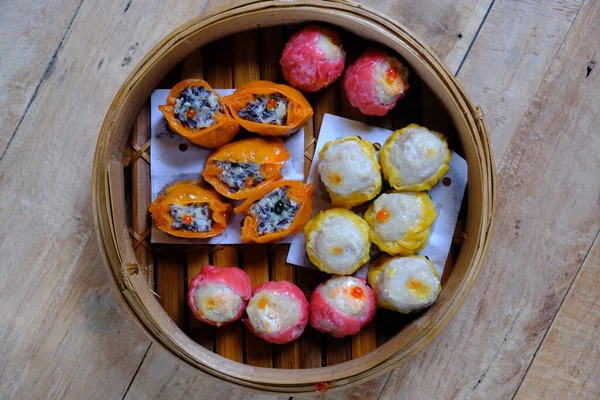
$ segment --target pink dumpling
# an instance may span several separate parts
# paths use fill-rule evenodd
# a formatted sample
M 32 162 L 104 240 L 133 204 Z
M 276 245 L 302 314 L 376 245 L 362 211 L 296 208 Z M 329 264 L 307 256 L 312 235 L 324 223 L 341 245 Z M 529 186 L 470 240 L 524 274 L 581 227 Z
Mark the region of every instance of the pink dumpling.
M 252 292 L 250 278 L 244 271 L 235 267 L 229 267 L 223 268 L 210 265 L 206 265 L 196 277 L 189 283 L 188 298 L 188 304 L 194 316 L 201 321 L 217 326 L 221 326 L 238 319 L 242 316 Z
M 397 59 L 388 55 L 379 49 L 367 49 L 347 70 L 344 77 L 344 87 L 346 95 L 350 103 L 364 114 L 382 116 L 395 107 L 397 101 L 404 97 L 409 87 L 408 80 L 408 69 Z
M 341 338 L 358 333 L 364 325 L 371 321 L 376 312 L 376 296 L 364 279 L 351 276 L 336 276 L 320 284 L 311 295 L 310 308 L 310 324 L 320 332 L 327 333 L 337 338 Z
M 303 292 L 295 284 L 285 281 L 269 282 L 257 286 L 248 304 L 247 310 L 248 318 L 243 320 L 247 327 L 256 335 L 271 343 L 284 344 L 295 340 L 303 333 L 308 321 L 308 310 L 309 304 Z
M 310 25 L 294 34 L 286 44 L 280 61 L 285 79 L 291 85 L 303 91 L 310 92 L 318 91 L 334 82 L 343 73 L 346 55 L 339 38 L 337 32 L 315 25 Z

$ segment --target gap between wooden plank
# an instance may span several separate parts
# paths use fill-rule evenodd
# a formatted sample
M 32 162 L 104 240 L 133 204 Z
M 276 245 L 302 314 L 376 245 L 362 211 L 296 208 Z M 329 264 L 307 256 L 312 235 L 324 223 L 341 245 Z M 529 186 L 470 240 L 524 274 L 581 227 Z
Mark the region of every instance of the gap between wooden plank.
M 45 70 L 40 80 L 34 90 L 13 132 L 9 138 L 3 151 L 0 157 L 0 162 L 4 159 L 5 155 L 22 123 L 30 107 L 37 96 L 39 89 L 48 76 L 57 58 L 58 54 L 62 47 L 67 35 L 72 27 L 73 23 L 81 8 L 84 0 L 81 0 L 74 13 L 74 14 L 66 28 L 64 33 Z
M 453 70 L 454 76 L 458 76 L 459 73 L 474 44 L 479 35 L 480 32 L 487 19 L 487 18 L 495 3 L 495 0 L 492 0 L 481 22 L 464 54 L 460 63 L 456 71 Z
M 142 358 L 133 375 L 122 396 L 121 400 L 125 399 L 126 396 L 130 388 L 138 374 L 139 371 L 143 363 L 146 358 L 149 351 L 153 343 L 153 341 L 151 341 Z
M 551 330 L 553 326 L 558 315 L 563 307 L 565 301 L 571 292 L 573 285 L 580 273 L 582 268 L 585 264 L 591 251 L 593 248 L 597 240 L 600 233 L 600 229 L 599 229 L 586 252 L 581 263 L 578 268 L 576 273 L 574 277 L 570 283 L 565 295 L 561 301 L 556 313 L 555 313 L 549 326 L 542 338 L 532 357 L 530 362 L 521 380 L 517 386 L 515 391 L 511 399 L 515 398 L 528 373 L 536 358 L 537 354 L 545 341 L 548 334 Z

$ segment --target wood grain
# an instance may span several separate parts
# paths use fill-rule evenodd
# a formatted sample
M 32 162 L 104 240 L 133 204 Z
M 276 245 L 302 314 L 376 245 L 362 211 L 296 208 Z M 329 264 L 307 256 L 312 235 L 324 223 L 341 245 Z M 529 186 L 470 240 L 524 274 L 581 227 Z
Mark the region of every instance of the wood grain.
M 500 165 L 498 214 L 503 217 L 497 222 L 494 241 L 484 270 L 465 304 L 442 335 L 406 365 L 394 371 L 382 397 L 404 392 L 407 396 L 477 398 L 507 398 L 513 395 L 526 372 L 529 363 L 523 361 L 532 359 L 599 228 L 600 220 L 589 217 L 600 213 L 598 198 L 600 183 L 596 178 L 595 166 L 599 165 L 600 141 L 593 131 L 600 118 L 598 109 L 600 77 L 593 72 L 586 77 L 586 64 L 595 35 L 599 9 L 598 2 L 585 4 L 538 89 Z M 437 369 L 432 364 L 444 369 L 444 379 L 439 381 Z M 563 112 L 565 104 L 569 104 L 569 112 Z M 440 384 L 429 385 L 432 380 Z
M 0 2 L 0 49 L 2 49 L 2 62 L 0 62 L 0 95 L 0 119 L 3 123 L 0 129 L 0 159 L 4 158 L 4 153 L 43 83 L 56 69 L 55 61 L 60 52 L 62 43 L 69 31 L 70 25 L 76 17 L 82 2 L 81 0 L 21 1 L 11 0 Z
M 33 398 L 42 396 L 81 397 L 79 393 L 119 395 L 127 390 L 128 378 L 133 379 L 127 398 L 175 397 L 193 398 L 215 394 L 224 399 L 253 396 L 202 376 L 158 347 L 150 349 L 137 374 L 128 366 L 141 358 L 135 345 L 108 337 L 99 344 L 83 322 L 68 323 L 75 318 L 85 295 L 76 286 L 86 279 L 102 279 L 103 268 L 96 262 L 78 262 L 94 258 L 90 254 L 82 258 L 90 236 L 89 167 L 93 159 L 91 146 L 112 96 L 141 55 L 174 27 L 204 10 L 208 2 L 187 1 L 145 4 L 136 2 L 84 2 L 50 70 L 47 53 L 56 49 L 55 19 L 45 13 L 43 24 L 31 20 L 30 7 L 16 16 L 6 12 L 11 3 L 0 14 L 12 33 L 3 37 L 16 44 L 24 31 L 26 46 L 37 46 L 47 55 L 38 57 L 38 50 L 15 45 L 20 53 L 34 54 L 15 67 L 15 57 L 2 57 L 0 76 L 19 82 L 9 96 L 12 100 L 19 90 L 28 93 L 45 70 L 51 71 L 39 86 L 37 95 L 16 99 L 8 120 L 25 116 L 0 166 L 0 252 L 3 256 L 0 311 L 3 316 L 23 315 L 0 327 L 0 359 L 7 360 L 0 383 L 0 397 Z M 593 42 L 585 55 L 569 62 L 570 51 L 554 59 L 582 2 L 546 1 L 542 2 L 496 1 L 460 70 L 461 81 L 477 102 L 483 105 L 492 129 L 494 149 L 503 169 L 510 167 L 512 173 L 504 173 L 501 191 L 516 187 L 503 195 L 505 204 L 501 212 L 492 257 L 468 301 L 452 323 L 432 345 L 386 382 L 385 376 L 342 395 L 338 398 L 377 398 L 376 388 L 391 387 L 379 397 L 390 398 L 399 394 L 419 398 L 435 391 L 439 398 L 464 397 L 483 378 L 470 397 L 500 398 L 515 388 L 511 379 L 502 391 L 478 391 L 491 379 L 503 381 L 533 357 L 532 352 L 514 348 L 512 343 L 530 334 L 541 335 L 574 273 L 554 283 L 553 279 L 566 271 L 550 267 L 551 284 L 533 286 L 527 293 L 537 292 L 530 310 L 520 311 L 498 294 L 503 290 L 512 298 L 520 298 L 543 264 L 561 261 L 570 269 L 577 269 L 577 263 L 591 240 L 593 229 L 580 216 L 562 229 L 531 211 L 536 209 L 517 193 L 518 188 L 533 196 L 524 174 L 514 174 L 513 163 L 523 167 L 523 159 L 539 151 L 534 138 L 521 150 L 530 123 L 521 125 L 547 105 L 546 117 L 534 121 L 538 130 L 550 128 L 555 136 L 568 136 L 582 147 L 584 162 L 576 171 L 585 168 L 589 139 L 582 134 L 558 133 L 548 114 L 579 114 L 583 120 L 595 115 L 593 107 L 580 101 L 547 104 L 542 100 L 555 94 L 548 88 L 536 96 L 540 83 L 563 79 L 559 72 L 546 76 L 551 63 L 565 63 L 571 71 L 585 75 L 587 65 L 598 58 Z M 459 65 L 485 15 L 488 2 L 364 2 L 397 19 L 429 44 L 451 66 Z M 564 189 L 544 192 L 545 214 L 559 205 L 582 206 L 578 190 L 592 191 L 583 178 L 559 176 L 554 181 Z M 104 305 L 112 301 L 98 300 L 101 305 L 89 319 L 118 325 L 131 323 L 129 316 Z M 579 162 L 579 153 L 571 150 L 563 156 L 557 143 L 548 165 L 559 165 L 567 156 Z M 517 231 L 522 238 L 543 233 L 542 237 L 512 249 L 508 236 Z M 70 12 L 66 0 L 57 5 L 43 5 L 53 13 Z M 138 343 L 148 343 L 135 327 L 126 336 Z M 68 329 L 68 350 L 58 351 L 56 344 Z M 9 224 L 14 217 L 24 226 L 36 229 L 13 230 Z M 516 210 L 506 203 L 514 194 L 520 207 Z M 492 364 L 488 364 L 507 334 L 506 342 Z M 45 203 L 42 209 L 31 207 L 42 195 Z M 543 231 L 544 222 L 556 229 L 556 235 Z M 83 106 L 84 119 L 69 111 Z M 10 71 L 28 74 L 26 79 L 15 79 Z M 137 42 L 138 46 L 129 57 L 129 64 L 121 65 Z M 590 14 L 589 1 L 579 15 Z M 463 336 L 477 339 L 467 347 Z M 539 308 L 540 298 L 547 298 L 547 306 Z M 523 279 L 515 284 L 507 275 Z M 597 77 L 597 66 L 587 79 Z M 44 277 L 44 285 L 37 285 L 39 275 Z M 567 314 L 558 315 L 554 327 Z M 577 388 L 591 389 L 589 382 Z M 37 127 L 46 126 L 42 136 Z
M 600 391 L 600 343 L 598 339 L 598 328 L 600 324 L 600 298 L 597 294 L 600 286 L 600 241 L 597 236 L 595 241 L 587 255 L 583 264 L 560 309 L 531 365 L 523 382 L 516 395 L 516 399 L 576 398 L 584 399 L 596 399 Z
M 194 317 L 189 309 L 189 306 L 185 305 L 187 322 L 187 334 L 193 339 L 209 350 L 214 351 L 215 339 L 215 328 L 208 324 L 201 322 Z M 200 251 L 190 252 L 187 253 L 187 288 L 191 280 L 199 274 L 204 266 L 210 264 L 209 249 L 205 248 Z

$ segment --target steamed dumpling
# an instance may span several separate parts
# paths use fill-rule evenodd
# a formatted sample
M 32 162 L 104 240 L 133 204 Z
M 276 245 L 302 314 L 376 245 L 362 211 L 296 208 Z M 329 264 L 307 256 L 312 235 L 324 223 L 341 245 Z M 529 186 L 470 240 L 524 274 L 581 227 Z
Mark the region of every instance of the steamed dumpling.
M 397 190 L 414 191 L 430 190 L 448 170 L 448 164 L 451 159 L 451 154 L 448 148 L 446 138 L 440 133 L 429 130 L 416 124 L 411 124 L 406 127 L 395 132 L 387 139 L 381 150 L 381 165 L 385 179 Z
M 369 260 L 370 245 L 369 236 L 369 226 L 367 222 L 349 210 L 338 208 L 322 211 L 305 226 L 304 231 L 306 238 L 306 250 L 311 262 L 323 272 L 340 275 L 349 275 L 353 273 Z
M 318 171 L 334 206 L 349 208 L 363 203 L 374 198 L 380 192 L 382 183 L 380 168 L 374 148 L 370 142 L 354 137 L 346 137 L 346 138 L 334 140 L 326 143 L 319 155 Z
M 368 276 L 368 281 L 376 295 L 378 306 L 403 313 L 409 313 L 418 311 L 430 306 L 435 302 L 441 290 L 440 280 L 434 265 L 425 257 L 416 255 L 407 257 L 393 257 L 383 256 L 370 266 Z
M 437 216 L 434 205 L 426 192 L 413 193 L 409 192 L 392 192 L 382 194 L 368 208 L 364 216 L 370 227 L 370 240 L 382 250 L 392 255 L 408 255 L 413 254 L 425 247 L 430 233 L 430 228 Z
M 336 276 L 318 285 L 311 296 L 309 312 L 310 316 L 310 324 L 319 331 L 340 338 L 358 333 L 364 325 L 371 321 L 376 312 L 376 302 L 375 295 L 364 279 L 350 276 Z

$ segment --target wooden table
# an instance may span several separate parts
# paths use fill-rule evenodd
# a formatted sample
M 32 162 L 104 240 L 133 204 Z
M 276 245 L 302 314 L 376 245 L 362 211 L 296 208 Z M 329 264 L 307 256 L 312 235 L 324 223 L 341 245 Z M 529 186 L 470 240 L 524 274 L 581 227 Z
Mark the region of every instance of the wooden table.
M 600 398 L 600 65 L 600 1 L 444 0 L 361 0 L 398 20 L 429 44 L 461 81 L 474 101 L 483 107 L 490 129 L 499 178 L 499 206 L 493 242 L 485 267 L 467 301 L 451 323 L 425 350 L 396 370 L 351 391 L 331 394 L 328 398 L 404 398 L 409 399 Z M 223 2 L 202 0 L 159 1 L 7 0 L 0 3 L 0 280 L 0 399 L 74 398 L 129 399 L 164 398 L 267 398 L 236 389 L 200 374 L 149 340 L 120 306 L 100 258 L 91 216 L 90 174 L 97 133 L 112 98 L 130 70 L 158 40 L 187 19 L 218 6 Z

